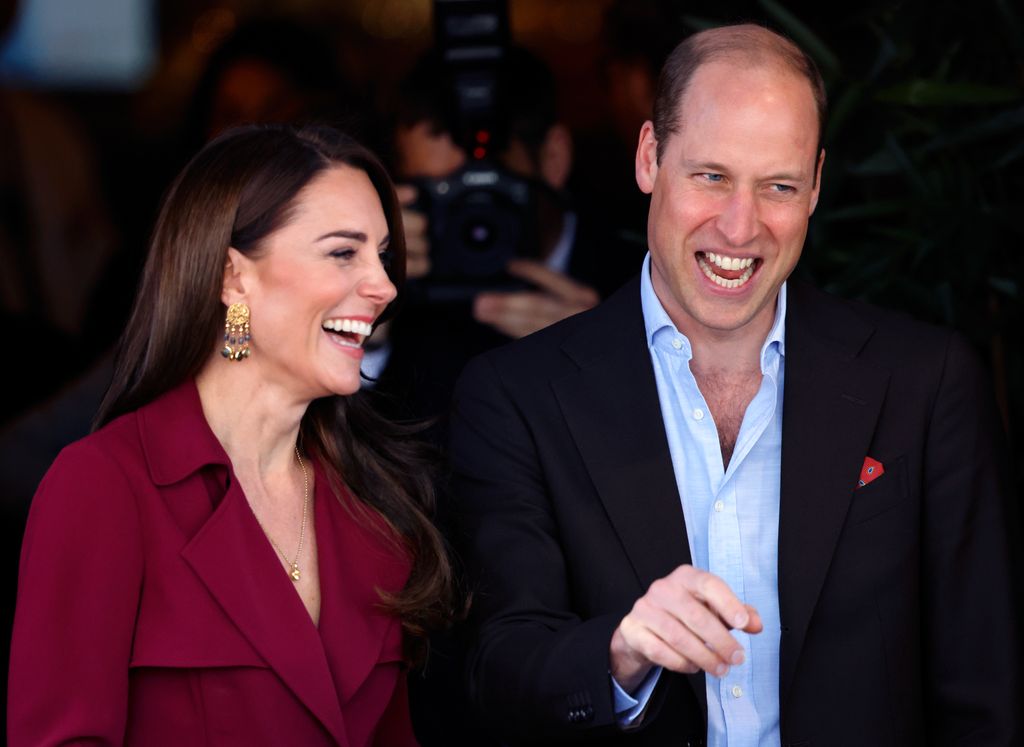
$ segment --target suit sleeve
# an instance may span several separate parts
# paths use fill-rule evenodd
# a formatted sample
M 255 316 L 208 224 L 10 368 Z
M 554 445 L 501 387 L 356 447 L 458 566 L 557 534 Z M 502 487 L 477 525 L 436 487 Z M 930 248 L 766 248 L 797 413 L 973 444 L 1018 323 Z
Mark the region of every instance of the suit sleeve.
M 566 560 L 559 541 L 559 529 L 530 423 L 503 385 L 499 370 L 485 357 L 469 364 L 457 388 L 451 430 L 454 498 L 463 548 L 474 586 L 471 619 L 477 633 L 466 662 L 470 698 L 486 723 L 508 737 L 518 735 L 531 743 L 550 738 L 560 743 L 600 728 L 616 729 L 609 673 L 609 645 L 614 628 L 628 610 L 583 620 L 573 612 Z
M 51 745 L 85 741 L 91 744 L 122 744 L 126 726 L 130 656 L 143 570 L 142 540 L 137 509 L 126 477 L 111 459 L 87 440 L 65 449 L 49 470 L 33 499 L 22 548 L 11 653 L 8 707 L 8 743 L 13 747 Z
M 925 469 L 925 581 L 924 612 L 926 688 L 931 744 L 994 745 L 1020 744 L 1021 734 L 1015 735 L 1021 707 L 1019 640 L 1020 626 L 1014 600 L 1015 573 L 1007 536 L 1014 530 L 1011 482 L 1001 428 L 987 376 L 964 341 L 951 337 L 929 425 Z

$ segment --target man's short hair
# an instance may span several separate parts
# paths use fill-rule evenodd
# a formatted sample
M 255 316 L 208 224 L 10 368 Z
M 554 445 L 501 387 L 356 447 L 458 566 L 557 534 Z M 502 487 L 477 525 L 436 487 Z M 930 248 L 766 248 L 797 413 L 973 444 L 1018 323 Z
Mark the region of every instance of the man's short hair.
M 777 65 L 807 79 L 815 100 L 819 126 L 817 154 L 821 151 L 827 108 L 827 100 L 824 82 L 815 61 L 791 40 L 769 29 L 751 24 L 740 24 L 719 27 L 695 33 L 678 44 L 666 60 L 659 77 L 653 113 L 654 134 L 657 140 L 657 157 L 659 164 L 670 135 L 678 132 L 680 125 L 680 105 L 693 76 L 702 65 L 721 60 L 733 61 L 753 65 Z

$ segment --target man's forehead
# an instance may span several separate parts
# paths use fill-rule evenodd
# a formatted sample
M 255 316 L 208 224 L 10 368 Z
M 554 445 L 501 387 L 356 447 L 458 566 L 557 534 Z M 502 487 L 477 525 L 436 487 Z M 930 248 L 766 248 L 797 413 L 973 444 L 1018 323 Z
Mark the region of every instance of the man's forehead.
M 817 111 L 814 94 L 810 81 L 782 60 L 761 54 L 757 55 L 738 55 L 734 54 L 709 60 L 697 67 L 679 98 L 677 114 L 685 109 L 688 102 L 708 96 L 727 95 L 735 90 L 748 90 L 752 86 L 769 88 L 798 90 L 807 95 L 801 97 L 808 108 L 808 113 L 816 119 Z

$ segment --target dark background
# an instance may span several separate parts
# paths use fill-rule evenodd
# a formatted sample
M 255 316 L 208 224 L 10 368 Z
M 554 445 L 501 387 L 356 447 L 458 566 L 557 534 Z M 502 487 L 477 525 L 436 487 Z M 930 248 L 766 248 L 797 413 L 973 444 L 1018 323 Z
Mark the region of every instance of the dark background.
M 631 170 L 639 116 L 609 94 L 610 60 L 642 61 L 688 32 L 724 22 L 755 21 L 784 32 L 813 54 L 826 77 L 830 102 L 823 190 L 799 270 L 830 291 L 875 302 L 964 332 L 988 365 L 1011 445 L 1018 485 L 1024 484 L 1024 356 L 1021 343 L 1024 216 L 1024 13 L 1012 0 L 836 3 L 758 2 L 637 2 L 612 30 L 604 24 L 613 0 L 510 0 L 512 36 L 551 64 L 559 84 L 562 115 L 576 135 L 576 188 L 622 201 L 621 228 L 642 233 L 644 226 L 626 206 L 638 204 Z M 285 18 L 313 26 L 326 38 L 340 77 L 338 99 L 362 137 L 387 156 L 387 121 L 373 115 L 391 96 L 397 81 L 431 40 L 429 0 L 329 0 L 259 1 L 153 0 L 148 31 L 156 64 L 134 84 L 4 81 L 5 89 L 28 88 L 82 134 L 97 167 L 97 192 L 108 210 L 117 244 L 82 338 L 50 362 L 57 374 L 51 390 L 82 372 L 115 341 L 128 309 L 160 193 L 201 141 L 194 127 L 194 99 L 203 69 L 222 40 L 250 17 Z M 12 589 L 27 498 L 0 483 L 4 522 L 2 567 Z M 0 427 L 41 402 L 5 386 Z M 5 370 L 19 367 L 19 349 L 5 346 Z M 9 627 L 8 600 L 2 622 Z

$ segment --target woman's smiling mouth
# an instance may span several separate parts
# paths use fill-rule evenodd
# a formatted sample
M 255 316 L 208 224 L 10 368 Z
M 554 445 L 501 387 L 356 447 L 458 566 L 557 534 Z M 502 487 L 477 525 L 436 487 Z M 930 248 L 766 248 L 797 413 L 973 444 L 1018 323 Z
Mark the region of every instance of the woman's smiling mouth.
M 341 346 L 349 348 L 361 348 L 365 339 L 374 331 L 371 323 L 359 319 L 345 318 L 332 318 L 324 321 L 321 326 L 326 331 L 330 333 L 333 340 Z

